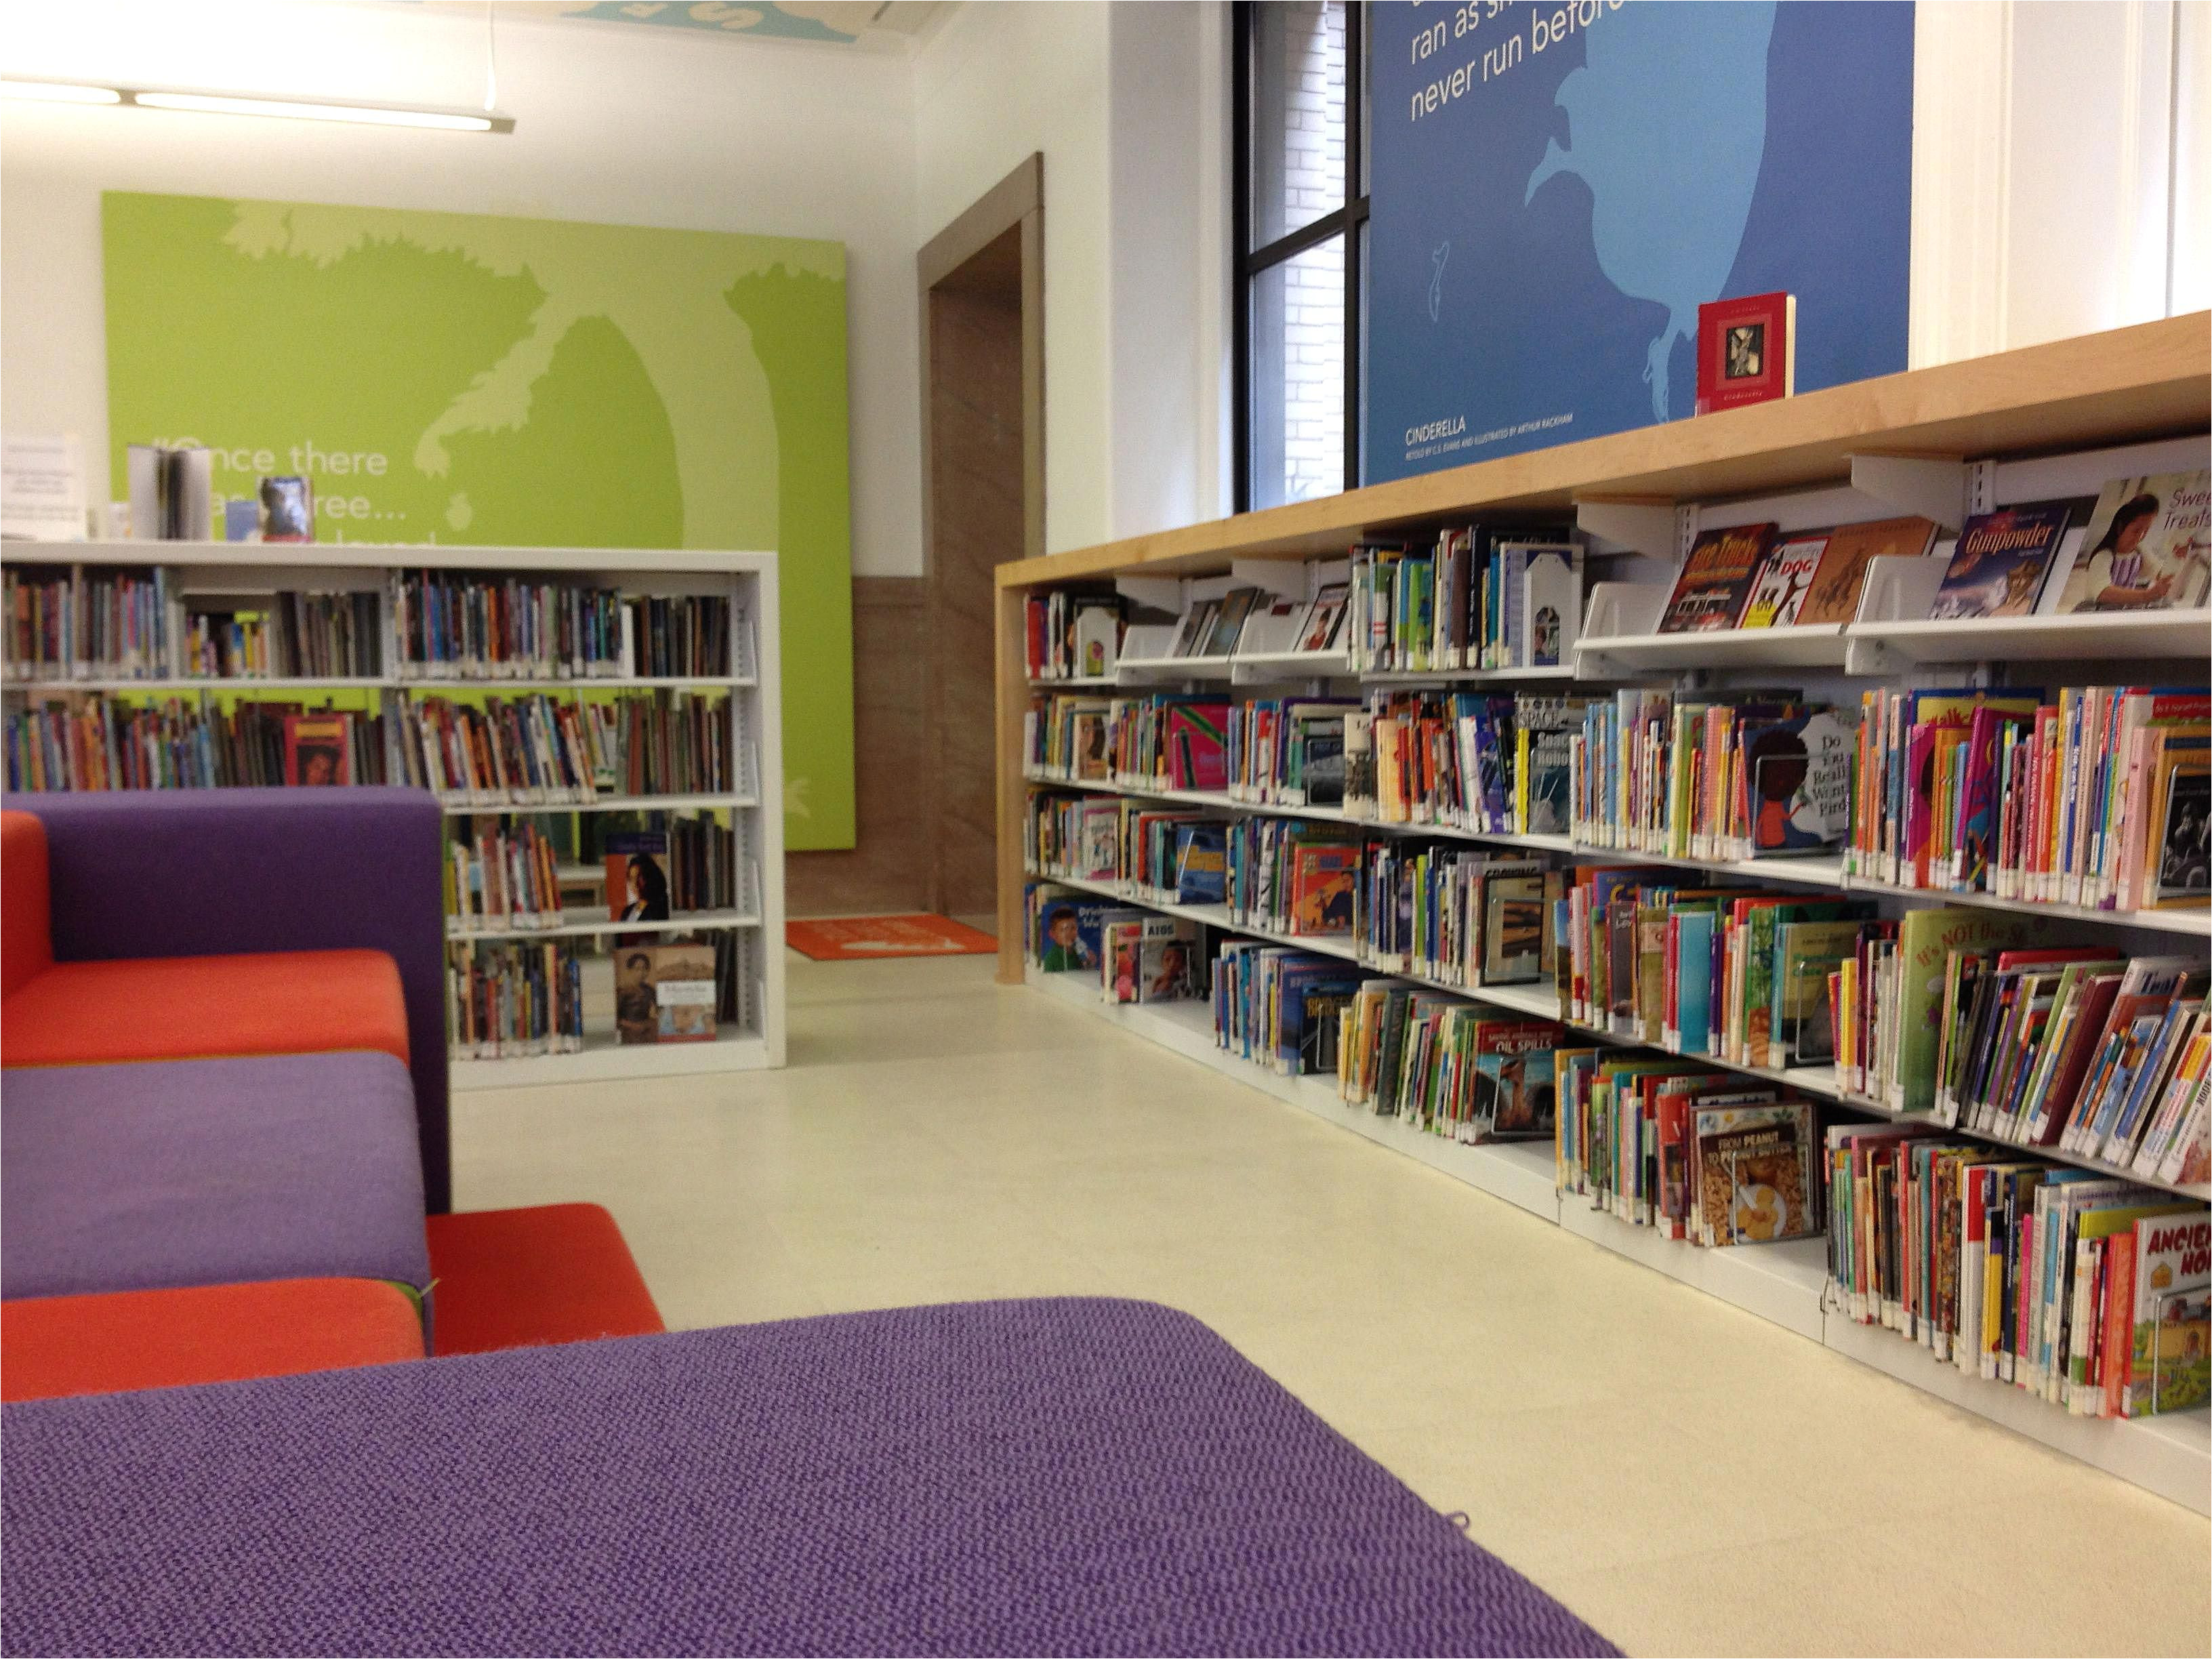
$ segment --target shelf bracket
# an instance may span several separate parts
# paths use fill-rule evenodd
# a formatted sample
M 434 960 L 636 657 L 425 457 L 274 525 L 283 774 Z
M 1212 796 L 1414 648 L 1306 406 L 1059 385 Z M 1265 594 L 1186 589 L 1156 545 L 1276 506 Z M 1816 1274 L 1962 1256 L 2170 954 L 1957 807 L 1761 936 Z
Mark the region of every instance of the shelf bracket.
M 1900 511 L 1928 519 L 1948 530 L 1958 531 L 1967 515 L 1969 501 L 1969 468 L 1965 462 L 1954 459 L 1856 454 L 1850 457 L 1851 489 Z
M 1231 579 L 1237 586 L 1255 587 L 1273 596 L 1301 599 L 1307 598 L 1307 563 L 1302 559 L 1286 556 L 1281 558 L 1235 558 L 1231 563 Z
M 1677 562 L 1676 507 L 1670 500 L 1638 499 L 1586 499 L 1575 501 L 1577 527 L 1585 534 L 1610 545 L 1626 549 L 1665 562 Z

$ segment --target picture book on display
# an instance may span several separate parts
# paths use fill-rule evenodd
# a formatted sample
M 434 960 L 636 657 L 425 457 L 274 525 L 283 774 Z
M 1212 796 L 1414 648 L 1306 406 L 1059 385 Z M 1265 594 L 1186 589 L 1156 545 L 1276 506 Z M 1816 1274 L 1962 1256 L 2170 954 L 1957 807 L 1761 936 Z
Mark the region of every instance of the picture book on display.
M 283 721 L 284 781 L 292 786 L 333 786 L 350 784 L 349 723 L 343 717 L 329 714 L 288 714 Z
M 603 845 L 606 895 L 610 921 L 665 921 L 672 915 L 671 890 L 668 878 L 668 836 L 664 831 L 616 832 L 606 836 Z
M 1928 554 L 1936 543 L 1939 528 L 1929 520 L 1914 516 L 1838 526 L 1829 532 L 1818 568 L 1795 620 L 1802 625 L 1848 623 L 1855 619 L 1870 562 L 1876 556 L 1920 557 Z
M 2200 471 L 2112 479 L 2100 493 L 2071 569 L 2066 573 L 2055 609 L 2061 614 L 2101 611 L 2195 608 L 2204 604 L 2212 576 L 2212 472 Z
M 1318 653 L 1341 648 L 1342 630 L 1349 588 L 1346 582 L 1327 584 L 1319 591 L 1306 617 L 1302 635 L 1295 647 L 1301 652 Z
M 1970 517 L 1962 528 L 1930 613 L 1930 621 L 2033 615 L 2050 566 L 2081 504 L 2069 500 L 2013 505 Z
M 1705 532 L 1698 536 L 1685 562 L 1656 631 L 1662 634 L 1726 629 L 1736 626 L 1762 561 L 1777 532 L 1772 522 Z
M 1786 627 L 1796 623 L 1832 534 L 1823 531 L 1797 533 L 1780 538 L 1764 558 L 1744 606 L 1739 626 L 1745 628 Z
M 1794 390 L 1796 295 L 1778 291 L 1704 303 L 1698 307 L 1697 391 L 1694 412 L 1700 415 L 1791 395 Z
M 665 944 L 649 945 L 618 945 L 614 952 L 617 1038 L 623 1044 L 710 1042 L 717 1036 L 717 968 L 715 946 L 705 944 Z

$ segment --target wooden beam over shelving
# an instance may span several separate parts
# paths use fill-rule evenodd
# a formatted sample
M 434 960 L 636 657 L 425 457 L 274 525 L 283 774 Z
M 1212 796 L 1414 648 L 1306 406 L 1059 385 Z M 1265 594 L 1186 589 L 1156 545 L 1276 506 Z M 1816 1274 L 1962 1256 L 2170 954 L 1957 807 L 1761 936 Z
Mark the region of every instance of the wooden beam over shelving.
M 1016 588 L 1122 572 L 1224 572 L 1233 559 L 1339 553 L 1363 537 L 1394 537 L 1479 512 L 1567 512 L 1583 495 L 1706 501 L 1849 481 L 1854 452 L 1966 459 L 2059 452 L 2202 431 L 2212 422 L 2212 313 L 2201 313 L 1838 386 L 1796 397 L 1466 465 L 1256 513 L 999 566 L 998 586 Z

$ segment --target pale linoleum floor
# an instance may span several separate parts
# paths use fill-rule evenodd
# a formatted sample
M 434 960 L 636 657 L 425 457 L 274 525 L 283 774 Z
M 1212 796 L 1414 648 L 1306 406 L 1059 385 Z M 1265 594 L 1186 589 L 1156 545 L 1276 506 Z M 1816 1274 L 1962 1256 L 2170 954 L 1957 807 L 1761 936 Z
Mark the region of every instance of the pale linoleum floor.
M 1165 1302 L 1204 1320 L 1440 1510 L 1468 1513 L 1473 1534 L 1633 1654 L 2194 1654 L 2212 1650 L 2212 1536 L 2197 1516 L 1581 1241 L 1488 1196 L 1029 990 L 994 987 L 989 957 L 817 965 L 792 957 L 790 1067 L 781 1073 L 465 1093 L 456 1103 L 457 1200 L 465 1209 L 591 1199 L 615 1212 L 671 1325 L 695 1327 L 947 1300 L 1054 1294 L 1121 1295 Z

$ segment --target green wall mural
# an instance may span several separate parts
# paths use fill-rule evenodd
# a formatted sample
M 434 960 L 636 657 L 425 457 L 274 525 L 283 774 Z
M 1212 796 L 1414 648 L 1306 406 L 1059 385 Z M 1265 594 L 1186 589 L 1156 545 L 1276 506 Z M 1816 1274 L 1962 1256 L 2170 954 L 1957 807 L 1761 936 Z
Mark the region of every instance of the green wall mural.
M 212 448 L 217 500 L 253 492 L 261 474 L 303 472 L 314 480 L 321 541 L 774 550 L 780 554 L 787 846 L 795 850 L 851 847 L 854 839 L 847 351 L 843 247 L 836 242 L 430 212 L 112 192 L 102 199 L 111 453 L 115 499 L 124 497 L 128 444 L 198 442 Z

